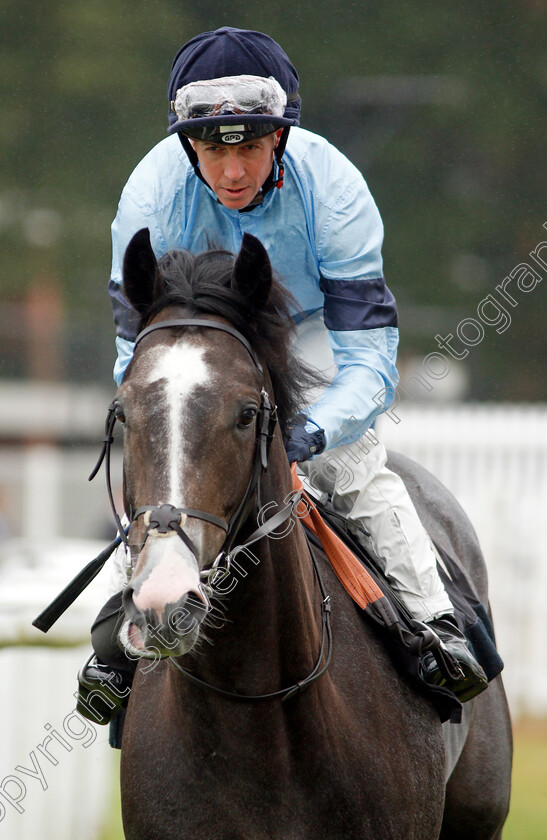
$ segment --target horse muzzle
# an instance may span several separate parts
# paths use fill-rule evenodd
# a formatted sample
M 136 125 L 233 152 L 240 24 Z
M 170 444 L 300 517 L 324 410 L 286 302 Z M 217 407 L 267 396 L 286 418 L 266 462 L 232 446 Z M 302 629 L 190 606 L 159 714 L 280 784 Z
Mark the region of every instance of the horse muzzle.
M 162 658 L 182 655 L 190 650 L 198 638 L 200 626 L 207 612 L 209 604 L 200 587 L 200 576 L 196 558 L 192 556 L 173 533 L 156 537 L 150 536 L 139 558 L 140 571 L 133 576 L 122 597 L 126 618 L 120 634 L 120 641 L 130 656 L 146 658 Z

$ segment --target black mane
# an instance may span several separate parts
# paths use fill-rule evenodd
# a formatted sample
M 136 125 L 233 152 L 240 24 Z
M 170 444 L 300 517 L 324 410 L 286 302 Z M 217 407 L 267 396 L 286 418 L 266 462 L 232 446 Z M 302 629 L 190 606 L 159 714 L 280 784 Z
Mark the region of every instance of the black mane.
M 230 286 L 235 259 L 233 254 L 225 250 L 213 249 L 197 255 L 181 250 L 168 252 L 157 261 L 163 293 L 141 314 L 140 331 L 161 310 L 168 306 L 180 306 L 188 309 L 188 318 L 208 314 L 220 315 L 245 336 L 267 369 L 272 381 L 281 429 L 285 433 L 288 422 L 307 404 L 307 394 L 311 387 L 326 384 L 324 378 L 296 358 L 292 351 L 295 327 L 289 311 L 297 307 L 291 294 L 274 278 L 266 304 L 259 310 L 253 310 L 247 300 Z

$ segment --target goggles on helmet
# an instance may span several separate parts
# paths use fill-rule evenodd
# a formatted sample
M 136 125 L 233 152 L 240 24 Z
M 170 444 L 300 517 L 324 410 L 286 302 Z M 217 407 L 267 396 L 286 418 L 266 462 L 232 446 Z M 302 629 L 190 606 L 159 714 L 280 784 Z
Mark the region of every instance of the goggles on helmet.
M 175 112 L 177 120 L 169 129 L 169 133 L 180 132 L 187 136 L 216 143 L 235 144 L 268 134 L 283 126 L 292 124 L 293 120 L 287 119 L 283 116 L 288 97 L 275 79 L 249 75 L 241 75 L 189 83 L 178 90 L 175 100 L 171 102 L 171 110 Z
M 212 117 L 230 114 L 266 114 L 282 118 L 287 100 L 287 96 L 277 81 L 272 77 L 267 78 L 249 75 L 242 75 L 194 82 L 188 84 L 178 90 L 174 104 L 174 110 L 179 120 L 184 120 L 203 117 Z

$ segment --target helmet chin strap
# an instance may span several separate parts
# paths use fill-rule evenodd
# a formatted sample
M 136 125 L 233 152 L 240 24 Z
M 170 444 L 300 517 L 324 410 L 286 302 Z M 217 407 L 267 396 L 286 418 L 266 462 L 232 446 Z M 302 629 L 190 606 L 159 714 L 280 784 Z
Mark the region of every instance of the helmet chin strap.
M 282 159 L 287 143 L 290 127 L 284 127 L 278 144 L 274 151 L 275 158 L 278 166 L 278 172 L 276 177 L 275 166 L 272 166 L 272 169 L 268 177 L 262 186 L 261 191 L 262 198 L 272 189 L 277 187 L 279 189 L 283 186 L 284 168 Z M 201 172 L 199 165 L 198 157 L 188 137 L 179 132 L 178 136 L 197 177 L 207 186 L 210 187 Z M 244 212 L 251 210 L 262 201 L 253 201 L 246 207 L 239 211 Z
M 273 167 L 269 177 L 262 187 L 262 195 L 264 195 L 271 189 L 276 187 L 279 189 L 283 186 L 284 170 L 284 165 L 282 160 L 286 147 L 290 130 L 290 127 L 284 127 L 277 146 L 274 150 L 275 159 L 278 165 L 278 174 L 276 178 L 274 173 L 275 167 Z

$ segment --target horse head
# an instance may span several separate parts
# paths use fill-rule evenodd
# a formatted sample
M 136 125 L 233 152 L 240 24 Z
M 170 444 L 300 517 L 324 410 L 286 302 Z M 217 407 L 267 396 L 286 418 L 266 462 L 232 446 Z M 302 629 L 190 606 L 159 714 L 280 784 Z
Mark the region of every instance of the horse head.
M 268 255 L 258 239 L 246 234 L 237 257 L 218 250 L 196 257 L 184 252 L 170 252 L 157 261 L 146 228 L 132 238 L 125 255 L 123 273 L 125 294 L 142 319 L 133 357 L 116 396 L 116 416 L 123 426 L 125 508 L 131 522 L 129 534 L 133 566 L 130 582 L 122 595 L 126 618 L 119 638 L 129 655 L 152 658 L 183 655 L 195 645 L 210 604 L 204 582 L 252 508 L 272 433 L 272 382 L 251 345 L 262 342 L 261 351 L 290 378 L 288 342 L 279 344 L 281 324 L 291 323 L 278 284 L 274 282 Z

